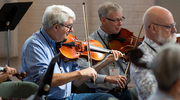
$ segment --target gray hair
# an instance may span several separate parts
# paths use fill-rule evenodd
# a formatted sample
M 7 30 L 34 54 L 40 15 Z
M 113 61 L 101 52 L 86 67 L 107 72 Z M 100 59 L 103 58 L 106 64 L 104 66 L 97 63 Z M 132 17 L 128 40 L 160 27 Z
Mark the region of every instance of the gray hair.
M 99 7 L 98 12 L 99 18 L 104 17 L 108 17 L 111 11 L 122 12 L 123 10 L 121 6 L 117 4 L 110 2 L 106 2 L 104 3 Z
M 54 24 L 59 23 L 57 24 L 62 24 L 66 23 L 69 18 L 73 18 L 74 22 L 76 18 L 76 17 L 74 12 L 69 8 L 63 5 L 53 5 L 48 7 L 47 7 L 45 11 L 43 16 L 42 23 L 44 28 L 47 29 L 51 28 Z
M 152 69 L 158 83 L 159 90 L 160 89 L 164 91 L 169 91 L 174 84 L 179 78 L 180 80 L 180 45 L 178 44 L 166 44 L 166 45 L 162 47 L 159 51 L 157 55 L 154 59 L 151 65 L 152 67 Z

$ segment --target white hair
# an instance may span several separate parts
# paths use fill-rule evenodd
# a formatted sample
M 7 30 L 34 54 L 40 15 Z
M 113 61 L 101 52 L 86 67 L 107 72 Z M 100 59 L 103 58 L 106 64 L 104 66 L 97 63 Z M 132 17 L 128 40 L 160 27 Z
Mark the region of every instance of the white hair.
M 62 24 L 66 23 L 66 22 L 69 18 L 73 18 L 74 22 L 76 18 L 76 17 L 74 12 L 69 8 L 63 5 L 51 5 L 53 6 L 48 6 L 45 11 L 43 16 L 42 23 L 44 28 L 47 29 L 51 28 L 54 24 L 59 23 L 57 24 Z

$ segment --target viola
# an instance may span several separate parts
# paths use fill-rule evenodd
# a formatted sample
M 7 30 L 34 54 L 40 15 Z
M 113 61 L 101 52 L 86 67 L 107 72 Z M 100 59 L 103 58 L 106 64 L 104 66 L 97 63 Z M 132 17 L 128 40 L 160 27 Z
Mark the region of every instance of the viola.
M 13 76 L 14 76 L 18 78 L 18 79 L 22 81 L 26 76 L 27 74 L 24 72 L 20 73 L 18 72 L 12 75 Z M 0 67 L 0 72 L 7 72 L 5 71 L 7 70 L 2 67 Z
M 74 36 L 70 34 L 69 34 L 66 41 L 64 43 L 59 50 L 62 52 L 60 53 L 64 56 L 60 56 L 64 59 L 62 60 L 69 61 L 76 60 L 81 57 L 82 58 L 87 58 L 88 55 L 87 50 L 87 46 L 86 41 L 83 41 L 79 40 Z M 92 60 L 95 61 L 100 61 L 104 58 L 105 54 L 104 53 L 112 54 L 111 50 L 103 48 L 102 44 L 99 42 L 95 40 L 89 40 L 90 48 L 90 55 Z M 126 59 L 125 55 L 123 58 Z
M 109 36 L 109 48 L 114 50 L 118 50 L 124 53 L 126 53 L 132 49 L 133 48 L 134 48 L 137 37 L 133 35 L 133 32 L 131 32 L 128 30 L 124 28 L 121 28 L 121 32 L 120 30 L 119 34 L 113 34 Z M 138 42 L 137 44 L 141 43 L 144 39 L 144 37 L 140 38 L 136 41 Z

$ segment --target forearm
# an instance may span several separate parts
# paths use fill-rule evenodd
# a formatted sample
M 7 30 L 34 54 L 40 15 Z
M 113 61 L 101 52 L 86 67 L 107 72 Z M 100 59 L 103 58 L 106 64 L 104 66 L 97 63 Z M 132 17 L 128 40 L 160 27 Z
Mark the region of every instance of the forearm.
M 54 73 L 52 78 L 52 82 L 51 85 L 55 87 L 58 86 L 65 84 L 74 80 L 77 79 L 82 76 L 80 72 L 81 71 L 73 71 L 75 72 L 63 73 Z
M 6 79 L 3 75 L 0 75 L 0 83 L 4 82 Z
M 87 77 L 81 77 L 73 81 L 73 85 L 77 87 L 78 87 L 84 83 L 85 82 L 89 80 L 91 78 Z
M 106 58 L 105 60 L 103 60 L 92 67 L 98 72 L 99 71 L 110 63 Z

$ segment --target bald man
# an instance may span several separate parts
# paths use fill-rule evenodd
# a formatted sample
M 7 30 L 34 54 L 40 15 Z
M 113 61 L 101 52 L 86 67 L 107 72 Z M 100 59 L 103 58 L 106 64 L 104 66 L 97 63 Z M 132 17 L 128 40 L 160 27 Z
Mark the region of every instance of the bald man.
M 175 27 L 175 22 L 173 16 L 171 12 L 165 8 L 158 6 L 152 6 L 146 11 L 143 17 L 143 23 L 145 30 L 145 38 L 141 45 L 138 48 L 142 50 L 144 53 L 143 58 L 142 56 L 141 60 L 148 63 L 151 63 L 157 52 L 160 46 L 167 43 L 175 43 L 176 41 L 175 33 L 177 32 L 176 28 Z M 139 100 L 146 100 L 149 96 L 150 94 L 156 90 L 157 86 L 157 82 L 154 75 L 153 74 L 151 69 L 148 65 L 147 68 L 143 68 L 140 66 L 136 66 L 133 64 L 131 64 L 130 71 L 131 75 L 136 86 L 136 89 L 138 93 L 138 96 Z

